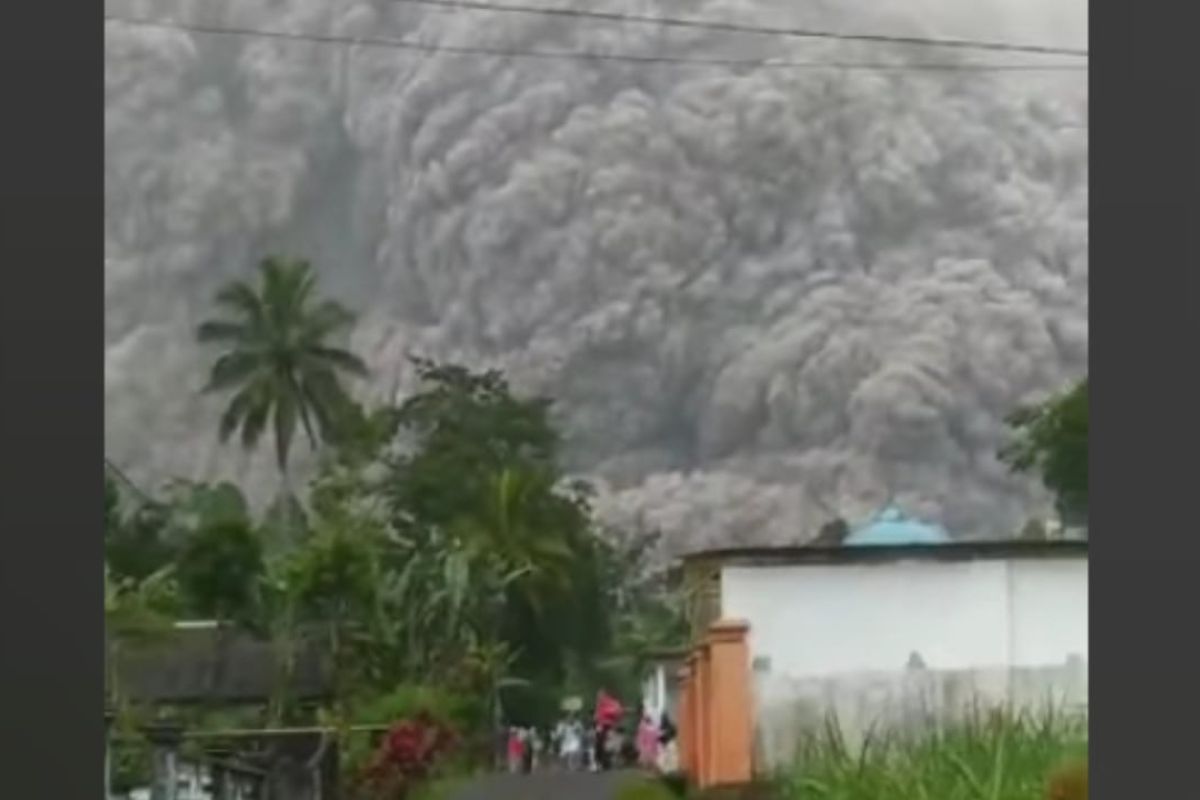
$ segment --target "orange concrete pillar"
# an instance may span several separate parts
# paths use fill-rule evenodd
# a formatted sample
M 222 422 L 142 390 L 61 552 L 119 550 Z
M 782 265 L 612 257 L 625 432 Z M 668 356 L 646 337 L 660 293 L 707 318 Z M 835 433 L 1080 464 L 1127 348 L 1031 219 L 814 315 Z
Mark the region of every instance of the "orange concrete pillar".
M 688 655 L 685 668 L 688 674 L 688 688 L 685 697 L 687 722 L 686 747 L 686 754 L 684 758 L 687 766 L 685 770 L 691 780 L 695 781 L 698 767 L 698 759 L 697 754 L 699 717 L 698 712 L 698 684 L 699 678 L 696 654 L 694 650 Z
M 696 716 L 696 741 L 694 745 L 695 759 L 695 780 L 701 788 L 711 785 L 711 775 L 712 761 L 711 754 L 712 732 L 711 700 L 712 696 L 711 670 L 709 645 L 706 640 L 697 645 L 695 670 L 696 702 L 695 712 Z
M 743 784 L 751 781 L 753 773 L 753 731 L 751 674 L 748 638 L 749 626 L 742 620 L 719 620 L 710 626 L 707 642 L 707 673 L 708 713 L 705 719 L 707 763 L 704 773 L 705 786 Z
M 693 767 L 693 761 L 691 755 L 691 743 L 694 738 L 693 724 L 694 716 L 692 709 L 693 701 L 693 692 L 690 662 L 690 657 L 688 663 L 678 671 L 679 689 L 679 700 L 677 714 L 677 746 L 679 770 L 685 774 L 691 774 Z

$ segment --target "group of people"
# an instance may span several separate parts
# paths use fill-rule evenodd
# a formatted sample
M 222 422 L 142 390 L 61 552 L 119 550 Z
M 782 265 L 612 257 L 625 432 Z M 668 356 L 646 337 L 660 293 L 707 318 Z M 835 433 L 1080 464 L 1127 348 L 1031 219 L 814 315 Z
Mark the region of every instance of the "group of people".
M 626 713 L 618 701 L 603 691 L 598 694 L 592 724 L 587 727 L 576 712 L 568 713 L 544 738 L 535 727 L 511 727 L 507 735 L 507 763 L 509 771 L 527 773 L 546 765 L 547 743 L 552 763 L 563 769 L 599 771 L 636 765 L 644 769 L 670 773 L 676 770 L 676 730 L 667 714 L 656 715 L 648 711 L 642 713 L 635 727 L 626 723 Z

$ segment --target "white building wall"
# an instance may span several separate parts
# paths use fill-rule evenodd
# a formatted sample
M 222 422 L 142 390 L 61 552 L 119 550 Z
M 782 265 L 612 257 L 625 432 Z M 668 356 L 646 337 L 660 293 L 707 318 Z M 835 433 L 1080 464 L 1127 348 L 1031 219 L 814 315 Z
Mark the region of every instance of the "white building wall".
M 755 663 L 756 714 L 760 763 L 768 766 L 791 760 L 800 737 L 823 726 L 832 714 L 851 742 L 872 726 L 915 726 L 935 717 L 952 717 L 979 703 L 1087 705 L 1087 566 L 1085 558 L 791 565 L 723 568 L 721 578 L 721 615 L 748 620 L 751 655 Z M 919 654 L 924 669 L 907 668 L 913 653 Z
M 930 668 L 957 669 L 1008 663 L 1008 638 L 998 634 L 1007 624 L 1007 582 L 1004 562 L 914 562 L 873 565 L 800 565 L 725 568 L 721 575 L 722 615 L 750 621 L 750 645 L 755 657 L 769 657 L 772 671 L 799 678 L 868 671 L 893 671 L 904 667 L 916 651 Z
M 1088 565 L 1086 559 L 1045 559 L 1008 561 L 1011 586 L 1012 664 L 1019 666 L 1037 666 L 1062 662 L 1073 654 L 1087 661 L 1088 651 Z

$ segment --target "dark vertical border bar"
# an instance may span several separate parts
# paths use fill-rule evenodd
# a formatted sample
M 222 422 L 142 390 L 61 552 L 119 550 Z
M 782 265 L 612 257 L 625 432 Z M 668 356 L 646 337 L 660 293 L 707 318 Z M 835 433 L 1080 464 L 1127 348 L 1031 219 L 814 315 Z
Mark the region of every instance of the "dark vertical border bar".
M 3 267 L 0 295 L 0 532 L 4 542 L 0 563 L 0 685 L 0 797 L 99 799 L 103 776 L 102 659 L 102 364 L 103 62 L 99 3 L 15 3 L 6 7 L 4 47 L 0 50 L 3 114 L 0 132 L 5 167 L 0 174 L 0 245 Z
M 1200 221 L 1197 111 L 1195 27 L 1183 17 L 1197 14 L 1194 6 L 1157 0 L 1137 3 L 1092 3 L 1091 8 L 1091 349 L 1090 403 L 1094 416 L 1091 465 L 1092 681 L 1091 782 L 1096 799 L 1117 800 L 1183 790 L 1195 783 L 1195 711 L 1199 707 L 1194 649 L 1198 601 L 1197 458 L 1197 353 L 1200 346 L 1196 277 Z

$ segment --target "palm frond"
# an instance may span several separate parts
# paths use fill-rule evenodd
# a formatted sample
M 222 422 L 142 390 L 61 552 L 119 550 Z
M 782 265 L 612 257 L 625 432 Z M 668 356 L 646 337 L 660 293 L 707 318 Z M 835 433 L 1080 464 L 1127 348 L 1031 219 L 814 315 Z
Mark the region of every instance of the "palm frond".
M 205 392 L 221 391 L 243 382 L 263 366 L 263 359 L 260 354 L 250 351 L 238 349 L 227 353 L 218 358 L 211 369 L 208 382 L 204 388 Z
M 244 342 L 250 339 L 254 333 L 252 327 L 244 323 L 215 320 L 210 320 L 200 324 L 197 329 L 197 340 L 202 343 L 223 342 Z
M 325 369 L 307 370 L 302 379 L 302 388 L 316 419 L 322 439 L 328 440 L 334 437 L 351 403 L 350 399 L 332 371 Z
M 307 357 L 325 366 L 360 377 L 365 377 L 369 375 L 369 371 L 365 363 L 354 354 L 344 349 L 321 346 L 310 346 L 304 351 Z
M 315 278 L 309 264 L 303 261 L 287 261 L 280 259 L 268 259 L 262 263 L 262 301 L 273 324 L 282 327 L 288 326 L 302 319 L 306 304 L 315 286 Z
M 253 392 L 251 401 L 248 406 L 241 425 L 243 446 L 249 449 L 254 447 L 260 439 L 268 420 L 273 403 L 271 395 L 260 387 Z
M 227 308 L 245 317 L 249 322 L 258 323 L 263 317 L 261 300 L 252 287 L 243 281 L 234 281 L 221 288 L 215 296 L 215 301 L 218 306 Z
M 219 425 L 219 438 L 224 443 L 241 424 L 254 400 L 255 387 L 252 385 L 237 393 L 231 401 L 222 415 Z
M 308 313 L 303 321 L 300 336 L 304 342 L 320 342 L 330 335 L 352 324 L 355 319 L 354 314 L 340 304 L 334 301 L 326 301 L 319 304 Z
M 317 437 L 311 417 L 311 405 L 302 386 L 294 374 L 288 374 L 287 379 L 288 386 L 292 395 L 295 399 L 298 413 L 301 423 L 311 447 L 316 448 L 318 443 Z

